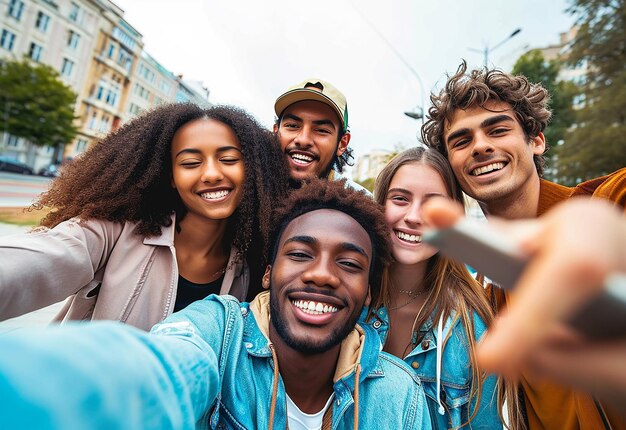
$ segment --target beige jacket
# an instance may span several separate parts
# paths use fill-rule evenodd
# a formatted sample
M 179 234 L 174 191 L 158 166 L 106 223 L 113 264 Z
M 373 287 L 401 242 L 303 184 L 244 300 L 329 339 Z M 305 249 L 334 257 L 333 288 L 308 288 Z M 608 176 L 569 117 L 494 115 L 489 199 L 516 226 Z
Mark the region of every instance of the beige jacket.
M 162 235 L 155 237 L 145 237 L 134 234 L 135 223 L 122 224 L 99 220 L 80 221 L 73 219 L 62 223 L 52 229 L 23 234 L 0 237 L 0 320 L 11 318 L 63 300 L 70 296 L 56 320 L 60 321 L 100 319 L 117 320 L 145 330 L 166 318 L 173 311 L 179 276 L 174 245 L 175 222 L 173 216 L 171 227 L 162 227 Z M 234 248 L 231 253 L 220 294 L 231 294 L 241 300 L 245 299 L 249 281 L 249 273 L 246 263 L 237 260 Z

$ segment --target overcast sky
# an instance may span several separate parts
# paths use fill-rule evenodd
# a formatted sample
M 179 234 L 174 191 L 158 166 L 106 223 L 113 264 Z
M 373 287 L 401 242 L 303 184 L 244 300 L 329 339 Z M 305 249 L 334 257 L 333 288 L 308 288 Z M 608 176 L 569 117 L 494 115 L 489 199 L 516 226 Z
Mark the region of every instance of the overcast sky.
M 519 27 L 522 31 L 489 54 L 489 64 L 509 71 L 518 57 L 528 49 L 558 44 L 560 32 L 567 31 L 574 19 L 565 12 L 567 0 L 430 0 L 318 0 L 312 1 L 260 0 L 114 0 L 125 12 L 125 19 L 143 35 L 146 51 L 168 69 L 189 79 L 200 80 L 211 90 L 210 101 L 217 104 L 233 104 L 245 108 L 269 128 L 274 120 L 273 102 L 289 86 L 310 77 L 324 78 L 340 89 L 347 97 L 352 135 L 351 145 L 357 156 L 378 148 L 393 149 L 396 144 L 414 146 L 420 122 L 402 114 L 428 100 L 428 94 L 445 84 L 445 74 L 455 70 L 463 57 L 472 66 L 482 66 L 483 53 L 473 51 L 495 46 Z

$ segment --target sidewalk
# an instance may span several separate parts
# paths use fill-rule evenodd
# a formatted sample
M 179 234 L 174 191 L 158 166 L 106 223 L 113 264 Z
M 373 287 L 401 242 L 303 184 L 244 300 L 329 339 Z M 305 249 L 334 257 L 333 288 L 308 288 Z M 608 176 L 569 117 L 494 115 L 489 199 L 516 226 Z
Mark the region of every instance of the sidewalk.
M 61 302 L 42 309 L 8 320 L 0 322 L 0 335 L 15 330 L 31 327 L 44 326 L 48 324 L 61 308 L 63 302 Z M 0 223 L 0 236 L 14 234 L 19 234 L 28 230 L 28 227 L 24 227 L 10 224 Z

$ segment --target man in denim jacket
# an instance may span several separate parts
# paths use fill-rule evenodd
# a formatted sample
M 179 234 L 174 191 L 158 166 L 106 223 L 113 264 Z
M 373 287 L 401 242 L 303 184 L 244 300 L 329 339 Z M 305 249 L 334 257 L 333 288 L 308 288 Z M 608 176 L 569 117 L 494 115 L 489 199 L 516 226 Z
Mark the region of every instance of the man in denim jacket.
M 386 239 L 388 235 L 380 210 L 363 194 L 345 188 L 341 182 L 314 181 L 294 193 L 276 214 L 277 224 L 271 237 L 275 239 L 263 285 L 271 291 L 260 295 L 251 304 L 241 304 L 229 296 L 210 296 L 169 317 L 147 334 L 116 323 L 100 323 L 0 336 L 0 415 L 3 428 L 105 428 L 173 428 L 282 429 L 331 428 L 335 429 L 430 428 L 423 390 L 413 371 L 403 362 L 380 351 L 380 341 L 372 328 L 355 325 L 361 310 L 378 291 L 378 275 L 389 256 Z

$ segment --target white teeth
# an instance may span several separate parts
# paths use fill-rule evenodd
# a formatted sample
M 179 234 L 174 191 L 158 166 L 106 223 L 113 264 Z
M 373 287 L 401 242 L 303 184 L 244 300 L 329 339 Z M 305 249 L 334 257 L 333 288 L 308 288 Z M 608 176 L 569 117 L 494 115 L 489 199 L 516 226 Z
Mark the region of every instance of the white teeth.
M 307 314 L 318 315 L 337 312 L 338 309 L 334 306 L 326 304 L 319 302 L 304 300 L 292 300 L 293 305 L 300 309 Z
M 415 243 L 421 243 L 423 238 L 419 235 L 411 235 L 404 233 L 400 231 L 395 231 L 396 234 L 399 239 L 410 242 Z
M 498 163 L 494 163 L 481 167 L 475 169 L 470 173 L 475 176 L 479 175 L 502 169 L 505 165 L 504 163 L 500 162 Z
M 210 192 L 200 194 L 202 198 L 207 199 L 218 199 L 224 197 L 230 193 L 230 191 L 228 190 L 220 190 L 222 191 Z
M 290 154 L 290 156 L 296 163 L 301 164 L 307 164 L 313 161 L 313 157 L 307 155 L 296 153 L 292 154 Z

